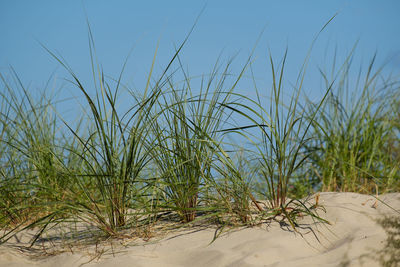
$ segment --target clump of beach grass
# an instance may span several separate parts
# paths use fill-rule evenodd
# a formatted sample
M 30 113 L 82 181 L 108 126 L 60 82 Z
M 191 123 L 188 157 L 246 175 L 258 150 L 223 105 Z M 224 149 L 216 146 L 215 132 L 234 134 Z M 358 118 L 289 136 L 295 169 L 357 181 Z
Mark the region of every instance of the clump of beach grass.
M 90 109 L 91 115 L 89 119 L 94 124 L 89 127 L 89 132 L 83 136 L 67 124 L 66 125 L 80 145 L 80 150 L 73 152 L 79 155 L 83 168 L 83 172 L 73 175 L 75 183 L 79 185 L 84 198 L 83 202 L 73 204 L 82 220 L 88 222 L 93 222 L 105 233 L 112 236 L 118 236 L 118 231 L 129 226 L 139 226 L 139 219 L 153 213 L 153 200 L 147 196 L 154 181 L 150 178 L 143 178 L 142 174 L 152 160 L 152 153 L 156 146 L 152 124 L 156 123 L 153 110 L 162 91 L 163 78 L 185 42 L 177 50 L 169 63 L 155 84 L 151 84 L 153 70 L 157 52 L 155 52 L 146 85 L 141 96 L 131 91 L 133 106 L 123 114 L 119 113 L 117 107 L 119 90 L 122 86 L 121 81 L 126 61 L 119 76 L 114 82 L 114 89 L 110 86 L 113 81 L 106 80 L 106 76 L 98 63 L 92 34 L 89 27 L 89 41 L 94 84 L 96 91 L 95 97 L 91 97 L 88 90 L 66 63 L 49 51 L 71 75 L 73 83 L 84 96 Z M 89 191 L 86 183 L 94 185 Z
M 296 173 L 304 164 L 309 155 L 303 148 L 308 142 L 307 134 L 320 108 L 323 104 L 332 87 L 328 87 L 323 97 L 310 117 L 306 117 L 306 110 L 300 106 L 300 95 L 306 73 L 309 57 L 313 46 L 319 35 L 333 18 L 331 18 L 322 28 L 313 41 L 300 71 L 288 105 L 283 104 L 283 92 L 285 85 L 284 73 L 287 56 L 287 48 L 279 67 L 276 71 L 276 65 L 271 54 L 269 56 L 272 78 L 269 101 L 265 103 L 260 95 L 260 91 L 253 76 L 254 85 L 257 96 L 256 100 L 244 95 L 239 96 L 247 102 L 237 103 L 237 108 L 227 105 L 227 107 L 249 121 L 250 125 L 229 129 L 232 133 L 236 133 L 246 138 L 254 146 L 257 160 L 257 173 L 261 182 L 259 186 L 268 204 L 266 209 L 262 208 L 250 192 L 249 196 L 260 213 L 267 218 L 282 216 L 287 219 L 293 229 L 296 229 L 298 216 L 306 214 L 320 221 L 327 222 L 316 214 L 316 205 L 307 206 L 307 203 L 296 198 L 288 199 L 289 186 Z M 259 131 L 258 135 L 243 130 L 254 129 Z
M 251 144 L 255 147 L 257 174 L 261 182 L 259 185 L 267 202 L 267 209 L 262 208 L 251 193 L 249 195 L 254 204 L 260 212 L 268 218 L 270 218 L 280 215 L 287 219 L 291 226 L 295 229 L 297 225 L 296 220 L 300 214 L 306 214 L 323 221 L 313 210 L 316 207 L 309 207 L 303 202 L 298 199 L 288 199 L 289 185 L 295 173 L 305 162 L 308 156 L 301 151 L 302 147 L 307 143 L 306 134 L 311 124 L 312 120 L 308 122 L 305 115 L 305 111 L 300 110 L 298 105 L 302 82 L 301 80 L 299 87 L 291 97 L 290 102 L 288 106 L 282 106 L 282 94 L 284 69 L 286 60 L 287 52 L 286 52 L 283 59 L 278 73 L 276 73 L 275 66 L 272 56 L 269 57 L 272 74 L 272 85 L 269 109 L 265 107 L 263 102 L 260 96 L 256 84 L 257 100 L 253 100 L 243 95 L 241 97 L 250 103 L 239 104 L 239 108 L 233 110 L 252 122 L 251 124 L 244 127 L 231 128 L 230 131 L 237 133 L 249 140 Z M 260 142 L 254 133 L 246 133 L 243 129 L 255 129 L 259 130 Z M 321 106 L 329 90 L 329 88 L 320 103 Z M 314 117 L 319 110 L 316 109 Z
M 4 91 L 1 92 L 2 102 L 0 119 L 2 128 L 0 146 L 1 165 L 0 204 L 0 225 L 9 229 L 7 236 L 24 227 L 31 226 L 40 221 L 51 218 L 64 218 L 63 209 L 61 203 L 74 195 L 68 189 L 74 189 L 70 184 L 70 177 L 63 171 L 66 165 L 72 172 L 75 168 L 75 158 L 69 152 L 69 148 L 75 146 L 60 130 L 60 123 L 53 111 L 54 105 L 51 98 L 44 92 L 39 95 L 39 102 L 32 96 L 14 71 L 11 71 L 15 86 L 1 75 Z
M 241 76 L 229 87 L 224 84 L 229 74 L 230 61 L 224 66 L 220 74 L 220 66 L 218 60 L 210 74 L 201 78 L 199 91 L 196 96 L 193 91 L 191 79 L 180 65 L 185 80 L 177 85 L 169 76 L 166 85 L 166 90 L 161 96 L 159 123 L 154 124 L 154 132 L 157 139 L 157 147 L 153 156 L 160 174 L 160 180 L 159 187 L 164 197 L 163 205 L 168 209 L 177 212 L 183 222 L 190 222 L 194 220 L 198 211 L 209 211 L 210 207 L 202 205 L 206 196 L 205 190 L 213 184 L 214 178 L 213 171 L 217 157 L 218 149 L 222 142 L 222 137 L 219 133 L 223 124 L 229 117 L 225 112 L 225 105 L 228 101 L 234 88 Z
M 365 73 L 360 70 L 355 81 L 351 80 L 350 75 L 353 51 L 348 57 L 344 65 L 336 73 L 333 69 L 331 79 L 327 73 L 321 70 L 321 74 L 327 87 L 334 85 L 324 104 L 313 121 L 309 137 L 313 141 L 306 145 L 306 150 L 310 152 L 311 170 L 321 183 L 320 187 L 322 191 L 332 191 L 370 193 L 381 193 L 389 191 L 397 187 L 399 172 L 398 164 L 393 157 L 394 140 L 399 139 L 395 132 L 391 107 L 393 89 L 398 88 L 399 84 L 383 77 L 382 67 L 375 69 L 375 55 L 371 60 Z M 309 102 L 310 113 L 313 113 L 317 105 Z

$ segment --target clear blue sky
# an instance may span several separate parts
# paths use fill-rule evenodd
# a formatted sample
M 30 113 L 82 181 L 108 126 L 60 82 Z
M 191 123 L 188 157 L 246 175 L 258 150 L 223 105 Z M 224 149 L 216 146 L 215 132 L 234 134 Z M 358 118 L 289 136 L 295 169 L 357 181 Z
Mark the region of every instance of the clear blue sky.
M 139 88 L 144 84 L 150 66 L 157 42 L 161 41 L 156 68 L 160 71 L 167 63 L 174 51 L 174 46 L 180 43 L 190 29 L 196 17 L 205 5 L 205 9 L 181 56 L 191 75 L 197 75 L 208 72 L 221 52 L 225 60 L 239 51 L 236 62 L 238 67 L 245 61 L 263 28 L 267 26 L 255 52 L 258 79 L 263 80 L 263 72 L 268 73 L 268 48 L 276 59 L 280 59 L 286 47 L 289 48 L 287 71 L 287 79 L 291 82 L 295 82 L 297 73 L 313 38 L 327 20 L 337 12 L 337 16 L 320 37 L 314 48 L 308 76 L 311 91 L 318 92 L 317 83 L 312 81 L 319 80 L 317 66 L 331 65 L 331 58 L 324 58 L 325 50 L 331 55 L 336 45 L 339 52 L 339 58 L 343 58 L 351 49 L 354 43 L 359 40 L 355 65 L 366 63 L 377 50 L 380 62 L 392 57 L 386 71 L 392 71 L 398 74 L 400 70 L 400 0 L 359 0 L 347 1 L 343 0 L 243 1 L 228 0 L 200 1 L 170 1 L 74 0 L 65 1 L 57 0 L 0 0 L 0 72 L 6 75 L 12 65 L 25 84 L 33 91 L 43 86 L 52 72 L 56 71 L 57 79 L 66 77 L 59 64 L 39 45 L 39 41 L 47 47 L 63 56 L 78 76 L 85 80 L 91 78 L 85 9 L 92 28 L 97 48 L 97 53 L 106 73 L 114 77 L 118 75 L 122 65 L 131 48 L 135 47 L 125 75 L 125 82 Z

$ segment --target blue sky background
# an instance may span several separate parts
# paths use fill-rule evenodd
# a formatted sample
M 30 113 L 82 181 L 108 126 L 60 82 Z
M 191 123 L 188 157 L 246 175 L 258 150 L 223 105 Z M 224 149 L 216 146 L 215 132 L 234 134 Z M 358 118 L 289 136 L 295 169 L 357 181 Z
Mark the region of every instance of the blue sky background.
M 347 0 L 324 1 L 318 0 L 298 1 L 237 1 L 233 0 L 197 1 L 159 1 L 53 0 L 0 0 L 0 72 L 8 78 L 11 65 L 32 93 L 42 88 L 52 73 L 55 72 L 54 88 L 62 91 L 61 96 L 80 95 L 73 89 L 62 86 L 67 75 L 56 61 L 40 46 L 39 41 L 49 49 L 62 55 L 78 76 L 85 81 L 90 81 L 91 73 L 85 9 L 93 31 L 99 59 L 106 73 L 117 78 L 128 52 L 134 47 L 125 75 L 124 82 L 139 90 L 144 86 L 156 46 L 160 42 L 156 66 L 156 71 L 160 72 L 166 65 L 174 52 L 174 47 L 183 40 L 204 6 L 204 11 L 181 55 L 182 60 L 192 76 L 209 72 L 221 52 L 224 60 L 238 53 L 233 70 L 240 70 L 265 25 L 266 29 L 254 53 L 254 66 L 256 79 L 262 84 L 270 85 L 268 57 L 269 49 L 276 60 L 280 60 L 287 46 L 289 50 L 286 72 L 287 83 L 294 83 L 298 72 L 314 37 L 325 23 L 338 11 L 337 16 L 320 36 L 313 50 L 305 88 L 308 95 L 321 96 L 320 76 L 317 67 L 329 67 L 332 63 L 332 55 L 336 45 L 340 62 L 359 39 L 354 65 L 367 65 L 374 52 L 378 52 L 378 63 L 391 59 L 386 68 L 386 72 L 400 73 L 400 1 L 392 0 L 377 1 L 369 0 Z M 239 89 L 245 92 L 252 86 L 244 80 Z

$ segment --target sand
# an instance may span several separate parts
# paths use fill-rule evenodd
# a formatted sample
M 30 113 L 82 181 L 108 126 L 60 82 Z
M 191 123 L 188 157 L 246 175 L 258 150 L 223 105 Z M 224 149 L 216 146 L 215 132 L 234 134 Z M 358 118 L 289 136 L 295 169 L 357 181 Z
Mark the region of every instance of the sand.
M 330 221 L 331 225 L 313 224 L 310 218 L 305 218 L 300 221 L 302 226 L 299 230 L 302 235 L 291 230 L 291 228 L 276 222 L 255 227 L 238 229 L 225 232 L 210 244 L 216 230 L 212 228 L 179 230 L 170 234 L 158 242 L 142 242 L 138 244 L 134 242 L 125 248 L 114 248 L 110 253 L 110 249 L 99 258 L 93 258 L 86 252 L 67 252 L 43 258 L 35 259 L 6 245 L 0 246 L 0 267 L 54 266 L 58 267 L 69 266 L 92 266 L 101 267 L 115 266 L 119 267 L 130 266 L 187 266 L 191 267 L 202 266 L 305 266 L 381 266 L 378 257 L 384 254 L 386 250 L 386 232 L 377 220 L 386 216 L 400 216 L 396 212 L 374 198 L 370 196 L 353 193 L 321 193 L 320 202 L 326 209 L 326 213 L 320 212 L 321 216 Z M 378 197 L 393 208 L 400 211 L 400 193 L 390 193 Z

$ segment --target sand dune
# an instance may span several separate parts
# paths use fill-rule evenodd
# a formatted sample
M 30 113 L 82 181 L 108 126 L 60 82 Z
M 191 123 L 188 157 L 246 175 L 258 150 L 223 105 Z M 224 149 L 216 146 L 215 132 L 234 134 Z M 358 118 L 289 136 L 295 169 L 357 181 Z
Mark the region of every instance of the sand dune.
M 352 193 L 321 193 L 320 202 L 326 209 L 326 213 L 320 213 L 321 216 L 330 221 L 332 225 L 313 224 L 310 218 L 302 218 L 300 231 L 302 235 L 293 231 L 289 228 L 276 222 L 256 227 L 234 230 L 224 233 L 212 243 L 210 243 L 215 233 L 215 229 L 202 229 L 182 230 L 170 234 L 159 242 L 149 242 L 138 245 L 132 245 L 122 249 L 117 247 L 113 253 L 104 253 L 100 259 L 93 259 L 85 253 L 63 253 L 55 256 L 38 259 L 33 259 L 7 246 L 0 247 L 0 266 L 22 266 L 55 266 L 59 267 L 68 266 L 96 266 L 100 267 L 115 266 L 119 267 L 130 266 L 187 266 L 191 267 L 200 266 L 301 266 L 380 266 L 377 258 L 385 252 L 386 232 L 377 220 L 386 216 L 398 216 L 400 215 L 384 204 L 369 196 Z M 400 211 L 400 193 L 380 195 L 380 199 L 393 208 Z

